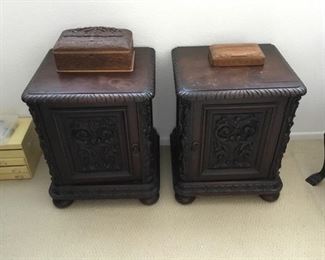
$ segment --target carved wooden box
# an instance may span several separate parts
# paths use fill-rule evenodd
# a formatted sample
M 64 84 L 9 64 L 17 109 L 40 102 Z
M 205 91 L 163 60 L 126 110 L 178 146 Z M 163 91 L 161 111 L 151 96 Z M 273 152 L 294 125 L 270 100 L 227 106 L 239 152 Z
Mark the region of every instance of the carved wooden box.
M 279 171 L 282 157 L 285 151 L 298 102 L 302 95 L 306 94 L 306 88 L 273 45 L 265 44 L 260 46 L 265 55 L 265 66 L 241 67 L 211 67 L 208 60 L 209 47 L 183 47 L 174 49 L 172 53 L 177 99 L 177 125 L 171 136 L 172 160 L 173 165 L 174 187 L 177 200 L 182 203 L 191 203 L 197 195 L 224 194 L 259 194 L 266 200 L 276 200 L 282 187 Z
M 53 51 L 58 72 L 131 72 L 134 68 L 134 52 L 132 34 L 130 30 L 107 27 L 85 27 L 81 28 L 71 29 L 63 31 L 60 37 L 54 46 Z
M 137 65 L 134 71 L 130 73 L 84 74 L 60 74 L 56 73 L 54 58 L 50 50 L 21 97 L 29 106 L 52 177 L 50 193 L 56 206 L 61 207 L 69 205 L 73 200 L 84 199 L 119 198 L 139 198 L 143 203 L 150 204 L 156 202 L 159 196 L 159 138 L 153 126 L 152 119 L 152 100 L 154 96 L 155 82 L 155 57 L 154 50 L 150 48 L 135 48 Z

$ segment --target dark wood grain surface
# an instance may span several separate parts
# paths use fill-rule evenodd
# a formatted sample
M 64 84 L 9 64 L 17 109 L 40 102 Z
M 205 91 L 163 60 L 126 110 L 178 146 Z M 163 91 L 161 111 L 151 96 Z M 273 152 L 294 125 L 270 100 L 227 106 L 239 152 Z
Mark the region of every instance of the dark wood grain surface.
M 261 44 L 260 46 L 265 56 L 265 66 L 227 67 L 212 67 L 209 63 L 208 57 L 209 51 L 208 46 L 188 47 L 181 47 L 173 49 L 173 57 L 175 77 L 177 84 L 176 88 L 178 92 L 183 91 L 191 92 L 202 91 L 238 90 L 249 90 L 271 88 L 296 88 L 304 86 L 302 82 L 288 64 L 274 45 L 268 44 Z
M 51 95 L 80 94 L 86 95 L 89 94 L 116 94 L 125 93 L 131 96 L 133 93 L 154 92 L 153 88 L 154 84 L 152 76 L 154 72 L 154 57 L 155 53 L 153 49 L 149 48 L 135 48 L 136 53 L 135 58 L 135 70 L 130 73 L 58 73 L 57 74 L 53 55 L 51 51 L 48 52 L 44 60 L 25 90 L 24 95 L 45 95 L 50 93 Z

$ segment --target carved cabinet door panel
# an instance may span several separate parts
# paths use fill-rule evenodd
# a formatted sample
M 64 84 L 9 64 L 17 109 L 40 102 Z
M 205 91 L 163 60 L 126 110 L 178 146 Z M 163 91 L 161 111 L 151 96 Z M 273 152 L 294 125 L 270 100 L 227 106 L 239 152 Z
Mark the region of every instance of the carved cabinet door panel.
M 56 177 L 60 176 L 58 181 L 64 183 L 86 183 L 120 182 L 141 179 L 140 172 L 140 162 L 138 129 L 136 109 L 131 105 L 124 106 L 116 106 L 100 108 L 93 107 L 85 108 L 49 108 L 44 110 L 47 118 L 45 121 L 48 126 L 51 145 L 57 158 L 59 172 Z
M 221 102 L 220 104 L 210 103 L 202 103 L 198 102 L 193 105 L 192 154 L 192 164 L 189 172 L 192 179 L 207 180 L 230 180 L 261 179 L 269 177 L 272 173 L 270 171 L 277 144 L 282 122 L 285 105 L 285 100 L 267 100 L 262 103 L 255 103 L 248 100 L 240 103 L 232 102 Z

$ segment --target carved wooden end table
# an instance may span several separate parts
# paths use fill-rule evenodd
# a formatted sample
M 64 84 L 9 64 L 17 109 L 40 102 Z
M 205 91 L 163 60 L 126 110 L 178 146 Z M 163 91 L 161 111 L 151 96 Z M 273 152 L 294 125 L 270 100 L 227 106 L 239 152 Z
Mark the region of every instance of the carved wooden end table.
M 75 73 L 57 74 L 53 55 L 50 51 L 22 95 L 23 101 L 27 103 L 34 120 L 44 154 L 48 164 L 52 178 L 52 183 L 49 191 L 56 207 L 67 207 L 75 200 L 88 199 L 123 198 L 138 198 L 144 204 L 153 204 L 159 199 L 159 136 L 153 127 L 152 118 L 152 101 L 155 89 L 155 54 L 152 48 L 135 48 L 135 70 L 131 73 Z
M 275 47 L 269 44 L 265 44 L 261 46 L 266 58 L 264 66 L 244 67 L 211 67 L 208 61 L 208 47 L 182 47 L 174 49 L 172 53 L 177 99 L 177 125 L 171 135 L 171 147 L 175 196 L 178 202 L 185 204 L 190 203 L 194 200 L 196 195 L 233 194 L 259 194 L 265 201 L 275 201 L 279 196 L 282 184 L 279 174 L 282 158 L 289 140 L 290 129 L 293 124 L 293 119 L 300 99 L 306 92 L 306 88 Z

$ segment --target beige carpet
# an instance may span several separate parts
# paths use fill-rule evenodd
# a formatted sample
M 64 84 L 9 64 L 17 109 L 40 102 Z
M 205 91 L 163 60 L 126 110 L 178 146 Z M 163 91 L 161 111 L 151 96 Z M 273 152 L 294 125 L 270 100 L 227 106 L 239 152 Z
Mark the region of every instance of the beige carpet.
M 157 204 L 146 207 L 136 200 L 77 201 L 69 208 L 60 211 L 54 207 L 48 194 L 49 178 L 47 167 L 42 158 L 35 177 L 30 181 L 0 181 L 0 260 L 20 259 L 201 259 L 325 259 L 325 181 L 316 187 L 309 186 L 304 180 L 308 175 L 320 169 L 323 156 L 322 141 L 291 141 L 282 164 L 281 174 L 284 184 L 279 200 L 274 203 L 268 203 L 255 196 L 199 197 L 193 204 L 185 206 L 179 204 L 174 200 L 171 179 L 170 155 L 167 147 L 162 147 L 161 158 L 161 197 Z

